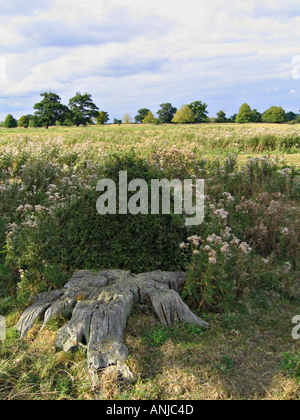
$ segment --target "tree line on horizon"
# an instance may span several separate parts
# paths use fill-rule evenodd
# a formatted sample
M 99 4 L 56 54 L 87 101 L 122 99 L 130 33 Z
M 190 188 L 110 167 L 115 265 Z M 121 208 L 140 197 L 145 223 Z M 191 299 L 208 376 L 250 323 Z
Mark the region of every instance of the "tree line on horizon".
M 170 103 L 161 104 L 156 118 L 149 108 L 143 108 L 137 111 L 137 115 L 132 119 L 129 113 L 126 113 L 121 120 L 114 118 L 113 124 L 172 124 L 223 123 L 259 123 L 263 122 L 268 123 L 300 123 L 300 115 L 293 112 L 286 112 L 282 107 L 276 106 L 271 107 L 262 114 L 256 109 L 252 109 L 246 102 L 241 106 L 238 113 L 228 118 L 223 110 L 220 110 L 215 118 L 208 117 L 208 105 L 201 101 L 195 101 L 188 105 L 183 105 L 178 109 Z M 0 123 L 0 127 L 11 128 L 22 127 L 26 128 L 31 127 L 44 127 L 47 129 L 51 126 L 82 126 L 98 124 L 101 125 L 106 124 L 109 120 L 109 114 L 105 111 L 101 111 L 94 103 L 90 94 L 77 92 L 75 96 L 69 100 L 68 106 L 62 104 L 60 96 L 51 91 L 45 91 L 40 94 L 42 100 L 34 105 L 35 111 L 33 115 L 23 115 L 17 120 L 9 113 L 4 121 Z

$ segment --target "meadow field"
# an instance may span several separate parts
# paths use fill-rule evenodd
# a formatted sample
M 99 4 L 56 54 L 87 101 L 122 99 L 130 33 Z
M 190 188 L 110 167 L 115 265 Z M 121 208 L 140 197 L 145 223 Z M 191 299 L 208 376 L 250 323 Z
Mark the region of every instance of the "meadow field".
M 292 319 L 300 313 L 299 261 L 300 207 L 300 125 L 274 124 L 126 125 L 122 124 L 84 127 L 51 127 L 47 129 L 0 129 L 0 316 L 6 316 L 7 338 L 0 344 L 0 399 L 126 399 L 130 400 L 255 399 L 300 399 L 300 340 L 292 337 Z M 190 325 L 175 324 L 171 329 L 161 326 L 150 310 L 137 306 L 127 326 L 126 342 L 130 355 L 127 363 L 136 380 L 129 382 L 108 368 L 100 372 L 97 386 L 91 382 L 86 366 L 84 349 L 67 355 L 54 348 L 55 332 L 66 320 L 59 317 L 40 331 L 41 323 L 35 325 L 25 340 L 20 340 L 16 331 L 16 324 L 22 312 L 33 300 L 37 293 L 62 287 L 76 270 L 98 270 L 103 269 L 128 269 L 134 273 L 158 270 L 187 272 L 187 280 L 181 296 L 196 314 L 211 324 L 207 331 Z M 183 215 L 99 215 L 96 210 L 97 182 L 104 177 L 118 181 L 118 173 L 127 170 L 129 179 L 182 179 L 198 178 L 205 180 L 205 222 L 199 226 L 185 227 Z

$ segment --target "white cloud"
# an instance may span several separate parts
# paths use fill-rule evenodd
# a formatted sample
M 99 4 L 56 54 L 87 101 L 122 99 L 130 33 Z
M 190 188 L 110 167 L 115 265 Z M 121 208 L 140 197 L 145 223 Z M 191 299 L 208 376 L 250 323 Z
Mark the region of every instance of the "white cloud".
M 0 95 L 8 100 L 0 108 L 2 113 L 10 111 L 9 106 L 23 97 L 35 99 L 38 92 L 47 88 L 55 89 L 64 98 L 78 90 L 87 91 L 109 108 L 110 113 L 118 113 L 125 108 L 132 112 L 148 103 L 157 106 L 163 101 L 175 101 L 177 106 L 192 100 L 200 99 L 212 104 L 211 112 L 215 113 L 221 108 L 229 109 L 232 113 L 238 109 L 241 101 L 253 101 L 253 108 L 265 107 L 270 100 L 287 101 L 281 105 L 298 110 L 296 84 L 291 75 L 291 60 L 299 51 L 300 19 L 296 0 L 277 1 L 234 0 L 225 4 L 220 0 L 201 2 L 197 0 L 154 0 L 150 2 L 115 0 L 109 2 L 102 0 L 53 0 L 42 4 L 37 11 L 32 1 L 28 3 L 27 14 L 15 4 L 15 14 L 10 6 L 9 16 L 0 17 L 0 36 L 5 39 L 3 51 L 7 64 L 7 80 L 0 83 Z M 296 92 L 287 96 L 282 93 L 292 91 Z

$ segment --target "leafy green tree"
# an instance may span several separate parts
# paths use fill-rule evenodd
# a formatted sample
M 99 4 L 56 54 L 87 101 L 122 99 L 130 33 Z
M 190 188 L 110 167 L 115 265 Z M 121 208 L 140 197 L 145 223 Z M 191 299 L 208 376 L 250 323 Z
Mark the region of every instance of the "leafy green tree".
M 122 120 L 122 123 L 126 124 L 130 124 L 132 123 L 132 119 L 129 113 L 125 113 Z
M 138 114 L 135 117 L 135 122 L 138 123 L 142 123 L 143 121 L 150 111 L 150 110 L 146 108 L 141 108 L 143 109 L 138 110 Z
M 75 96 L 69 100 L 69 108 L 71 112 L 71 117 L 70 117 L 73 122 L 73 124 L 77 126 L 91 124 L 93 123 L 93 118 L 97 118 L 99 110 L 99 108 L 93 103 L 91 95 L 87 93 L 82 94 L 78 91 Z
M 208 121 L 208 113 L 207 109 L 208 105 L 205 103 L 200 102 L 202 101 L 195 101 L 188 105 L 193 112 L 195 116 L 195 122 L 198 123 L 203 123 Z
M 232 122 L 235 123 L 236 121 L 237 114 L 233 114 L 229 119 L 231 123 Z
M 114 118 L 113 123 L 114 124 L 120 124 L 118 125 L 122 124 L 122 120 L 121 120 Z
M 6 128 L 16 128 L 18 125 L 17 120 L 10 114 L 8 114 L 5 119 L 3 125 Z
M 29 124 L 29 116 L 26 116 L 24 115 L 20 117 L 18 121 L 18 127 L 21 127 L 28 128 Z
M 147 114 L 143 120 L 142 123 L 145 124 L 156 124 L 158 121 L 158 119 L 154 117 L 153 113 L 149 110 Z
M 99 113 L 98 111 L 98 114 L 96 118 L 97 124 L 102 125 L 104 125 L 108 120 L 109 122 L 109 117 L 108 113 L 104 111 L 100 111 Z
M 286 123 L 287 121 L 286 113 L 282 107 L 274 106 L 273 106 L 266 111 L 265 111 L 262 117 L 263 122 L 272 123 Z
M 236 118 L 236 122 L 239 123 L 248 123 L 252 121 L 252 111 L 250 107 L 247 103 L 245 103 L 240 107 L 239 112 Z
M 35 128 L 42 127 L 42 125 L 40 119 L 35 115 L 31 116 L 30 115 L 29 122 L 29 128 Z
M 47 130 L 51 125 L 55 125 L 57 120 L 63 122 L 65 118 L 68 111 L 68 109 L 65 105 L 61 104 L 61 98 L 55 93 L 51 91 L 47 92 L 41 92 L 40 96 L 43 97 L 42 101 L 34 105 L 34 109 L 36 109 L 35 115 L 38 119 L 38 124 L 45 127 Z
M 220 110 L 217 114 L 216 122 L 221 123 L 227 122 L 228 121 L 226 115 L 226 113 L 222 110 Z
M 127 112 L 123 115 L 122 122 L 124 124 L 132 124 L 132 119 L 129 113 Z
M 251 118 L 251 122 L 255 122 L 257 123 L 262 122 L 262 116 L 260 112 L 256 109 L 253 109 L 252 112 Z
M 173 123 L 182 124 L 191 123 L 195 122 L 195 118 L 196 119 L 194 114 L 190 107 L 187 105 L 182 105 L 177 111 L 172 121 Z
M 172 106 L 172 104 L 170 103 L 163 103 L 165 104 L 160 104 L 160 111 L 159 109 L 157 113 L 158 115 L 158 119 L 160 123 L 164 124 L 171 123 L 174 116 L 177 111 L 177 108 Z
M 286 113 L 287 121 L 293 121 L 297 120 L 297 116 L 298 118 L 297 114 L 294 114 L 296 113 L 289 111 L 291 112 L 288 112 Z

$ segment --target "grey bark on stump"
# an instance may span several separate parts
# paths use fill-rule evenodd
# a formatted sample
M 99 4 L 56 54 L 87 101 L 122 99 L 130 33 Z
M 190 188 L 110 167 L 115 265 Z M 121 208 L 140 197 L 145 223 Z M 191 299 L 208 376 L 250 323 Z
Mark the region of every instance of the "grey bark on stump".
M 200 326 L 207 326 L 209 325 L 191 312 L 178 293 L 185 282 L 185 273 L 156 272 L 134 275 L 128 271 L 116 270 L 103 270 L 97 273 L 86 271 L 77 272 L 66 285 L 63 289 L 39 294 L 32 306 L 25 310 L 17 325 L 21 338 L 25 337 L 37 319 L 43 318 L 45 326 L 52 318 L 62 315 L 70 320 L 58 331 L 55 343 L 57 347 L 66 352 L 76 348 L 80 345 L 87 345 L 87 360 L 89 371 L 95 371 L 113 365 L 124 363 L 128 357 L 128 351 L 124 343 L 124 336 L 127 320 L 130 315 L 134 304 L 150 301 L 155 314 L 164 325 L 170 326 L 177 321 L 194 324 Z

